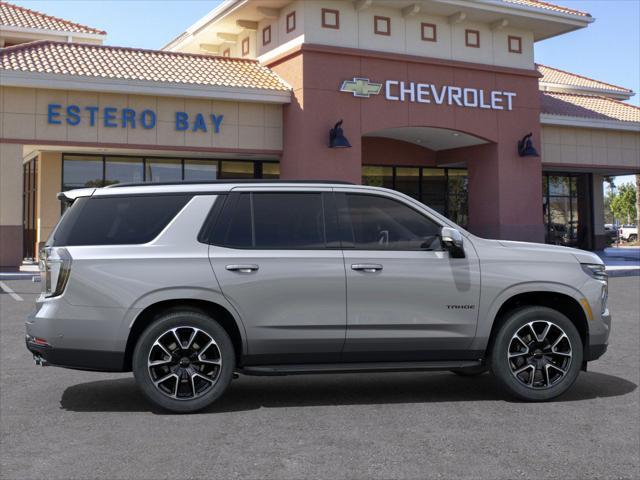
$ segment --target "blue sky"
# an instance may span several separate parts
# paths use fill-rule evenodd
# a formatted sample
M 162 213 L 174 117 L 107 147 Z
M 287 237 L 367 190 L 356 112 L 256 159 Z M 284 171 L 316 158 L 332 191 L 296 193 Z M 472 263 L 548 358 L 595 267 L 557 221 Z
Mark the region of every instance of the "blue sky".
M 585 29 L 541 42 L 536 45 L 536 60 L 540 63 L 588 76 L 640 92 L 640 0 L 554 0 L 558 4 L 591 13 L 597 21 Z M 11 0 L 16 4 L 108 31 L 106 44 L 147 48 L 160 48 L 221 2 L 214 0 Z M 640 94 L 632 97 L 631 104 L 640 105 Z

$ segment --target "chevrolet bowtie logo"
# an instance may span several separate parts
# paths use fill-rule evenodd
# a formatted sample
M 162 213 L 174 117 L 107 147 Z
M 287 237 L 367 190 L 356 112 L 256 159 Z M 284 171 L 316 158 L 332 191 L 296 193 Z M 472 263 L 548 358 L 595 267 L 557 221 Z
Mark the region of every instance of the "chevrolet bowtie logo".
M 376 95 L 380 93 L 382 87 L 382 83 L 373 83 L 367 78 L 362 78 L 354 77 L 353 80 L 344 80 L 339 91 L 352 93 L 354 97 L 365 98 L 370 98 L 371 95 Z

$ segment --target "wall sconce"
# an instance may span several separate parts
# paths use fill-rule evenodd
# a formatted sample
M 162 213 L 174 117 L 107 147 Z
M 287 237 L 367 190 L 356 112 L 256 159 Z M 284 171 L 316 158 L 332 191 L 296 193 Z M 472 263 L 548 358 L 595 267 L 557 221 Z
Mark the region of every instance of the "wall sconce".
M 530 156 L 535 157 L 539 157 L 539 154 L 533 146 L 531 138 L 533 133 L 529 133 L 520 140 L 517 145 L 518 149 L 518 153 L 520 157 L 526 157 Z
M 329 137 L 329 148 L 351 148 L 351 145 L 347 138 L 344 135 L 343 129 L 341 127 L 343 120 L 339 120 L 331 130 L 330 128 Z

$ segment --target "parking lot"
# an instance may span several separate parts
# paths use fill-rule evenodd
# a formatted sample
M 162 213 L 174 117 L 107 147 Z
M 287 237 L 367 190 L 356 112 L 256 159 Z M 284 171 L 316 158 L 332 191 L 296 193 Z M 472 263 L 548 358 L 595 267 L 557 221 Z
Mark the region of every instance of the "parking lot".
M 273 378 L 239 377 L 221 401 L 203 413 L 188 416 L 170 415 L 152 408 L 138 392 L 130 374 L 109 374 L 36 367 L 24 346 L 23 318 L 30 312 L 40 286 L 27 280 L 5 280 L 0 299 L 0 415 L 2 439 L 0 474 L 2 478 L 43 479 L 211 478 L 274 479 L 325 478 L 558 478 L 571 479 L 638 478 L 640 463 L 639 391 L 640 299 L 640 276 L 611 278 L 610 303 L 614 324 L 608 353 L 581 375 L 572 389 L 558 400 L 543 404 L 520 403 L 503 397 L 489 375 L 466 379 L 447 373 L 360 374 L 277 377 Z

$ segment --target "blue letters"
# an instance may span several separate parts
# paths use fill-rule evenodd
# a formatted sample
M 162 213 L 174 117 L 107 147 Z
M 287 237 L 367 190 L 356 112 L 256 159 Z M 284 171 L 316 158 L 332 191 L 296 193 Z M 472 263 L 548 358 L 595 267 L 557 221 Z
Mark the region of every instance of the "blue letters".
M 59 124 L 63 123 L 57 118 L 61 115 L 60 114 L 57 110 L 61 109 L 61 105 L 57 104 L 49 104 L 48 107 L 48 114 L 47 116 L 49 125 L 50 124 Z
M 194 124 L 193 125 L 192 132 L 196 132 L 198 130 L 202 130 L 203 132 L 207 132 L 207 129 L 203 114 L 202 113 L 198 113 L 195 118 Z
M 136 113 L 134 110 L 127 108 L 122 109 L 122 113 L 121 120 L 122 118 L 121 127 L 126 129 L 129 123 L 131 124 L 131 128 L 136 128 L 136 119 L 135 117 Z
M 104 127 L 110 128 L 119 127 L 136 129 L 138 124 L 145 129 L 152 129 L 156 127 L 157 121 L 157 115 L 154 110 L 146 109 L 139 113 L 135 109 L 127 108 L 88 106 L 81 107 L 75 104 L 63 105 L 51 103 L 47 105 L 47 120 L 49 124 L 59 125 L 63 123 L 72 126 L 80 125 L 84 121 L 88 121 L 89 126 L 95 127 L 101 119 Z M 224 115 L 195 113 L 192 120 L 187 112 L 179 111 L 175 113 L 175 131 L 181 131 L 202 132 L 207 133 L 211 128 L 215 134 L 220 133 Z M 83 117 L 81 112 L 88 112 L 88 117 Z
M 105 107 L 103 111 L 104 126 L 110 128 L 117 127 L 117 123 L 115 123 L 116 117 L 115 115 L 117 111 L 117 109 L 113 107 Z
M 185 112 L 176 112 L 175 117 L 175 127 L 176 131 L 183 131 L 187 130 L 189 126 L 188 119 L 188 114 Z
M 99 108 L 96 106 L 88 106 L 84 108 L 86 109 L 85 110 L 89 111 L 90 115 L 90 126 L 95 126 L 96 114 L 98 112 Z
M 79 124 L 81 120 L 80 113 L 80 107 L 76 105 L 69 105 L 66 110 L 67 116 L 66 120 L 67 124 L 75 126 Z
M 154 111 L 146 109 L 142 112 L 140 118 L 140 122 L 144 129 L 153 129 L 156 124 L 156 115 Z
M 215 114 L 211 114 L 210 116 L 213 124 L 214 126 L 214 130 L 215 134 L 220 132 L 220 128 L 224 115 L 222 115 L 216 116 Z

